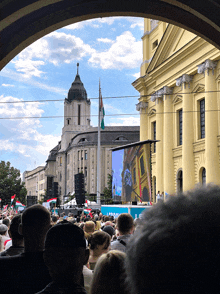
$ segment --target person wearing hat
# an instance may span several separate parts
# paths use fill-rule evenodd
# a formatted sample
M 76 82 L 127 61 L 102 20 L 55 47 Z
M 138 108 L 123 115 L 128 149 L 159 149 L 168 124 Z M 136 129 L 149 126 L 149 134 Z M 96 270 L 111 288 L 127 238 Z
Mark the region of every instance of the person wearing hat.
M 57 294 L 55 293 L 70 294 L 68 293 L 86 294 L 86 290 L 83 286 L 83 266 L 87 263 L 89 256 L 89 249 L 86 248 L 86 241 L 83 230 L 77 226 L 67 221 L 63 221 L 53 226 L 47 233 L 45 241 L 44 261 L 48 269 L 52 279 L 52 282 L 47 285 L 43 290 L 36 294 L 52 293 Z
M 4 242 L 10 239 L 11 238 L 6 236 L 6 235 L 8 228 L 5 224 L 0 224 L 0 251 L 1 253 L 4 249 Z

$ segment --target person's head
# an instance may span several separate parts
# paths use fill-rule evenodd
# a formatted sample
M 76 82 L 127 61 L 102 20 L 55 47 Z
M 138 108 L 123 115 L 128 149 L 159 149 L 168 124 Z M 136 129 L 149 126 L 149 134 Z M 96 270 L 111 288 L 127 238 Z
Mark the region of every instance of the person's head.
M 112 237 L 115 233 L 115 229 L 110 225 L 106 225 L 108 226 L 104 226 L 104 228 L 102 230 L 110 235 L 111 239 Z
M 43 249 L 45 236 L 47 232 L 51 225 L 51 217 L 49 212 L 44 206 L 37 204 L 34 205 L 26 209 L 25 210 L 22 214 L 21 219 L 21 223 L 19 226 L 19 233 L 23 234 L 25 246 L 25 251 L 29 246 L 28 250 L 34 251 L 41 250 Z
M 6 233 L 8 229 L 8 227 L 4 224 L 0 224 L 0 235 L 6 235 Z
M 176 293 L 180 294 L 191 293 L 219 293 L 220 289 L 220 279 L 219 281 L 220 270 L 220 186 L 212 186 L 189 191 L 184 195 L 173 196 L 165 203 L 161 202 L 153 207 L 148 211 L 143 213 L 143 217 L 140 224 L 129 242 L 127 249 L 127 260 L 126 265 L 128 277 L 132 294 L 146 293 L 146 289 L 149 294 L 154 293 L 162 294 L 167 293 Z
M 89 251 L 86 247 L 86 242 L 83 230 L 77 226 L 67 221 L 63 221 L 55 225 L 48 231 L 45 239 L 45 243 L 44 260 L 49 270 L 51 276 L 53 280 L 63 283 L 68 282 L 74 282 L 79 283 L 81 278 L 83 267 L 87 262 L 89 255 Z
M 84 225 L 84 231 L 91 234 L 92 233 L 95 231 L 95 223 L 92 221 L 86 221 Z
M 4 224 L 8 227 L 8 230 L 10 226 L 10 222 L 9 218 L 5 218 L 2 222 Z
M 109 234 L 103 231 L 96 231 L 89 237 L 88 241 L 90 249 L 91 250 L 97 255 L 100 255 L 104 253 L 108 252 L 110 244 L 111 238 Z
M 56 224 L 58 220 L 57 218 L 58 217 L 54 215 L 50 217 L 52 218 L 51 219 L 52 225 Z
M 129 214 L 127 213 L 123 213 L 119 215 L 117 219 L 117 228 L 119 232 L 122 235 L 124 235 L 128 234 L 133 233 L 134 227 L 134 222 L 133 217 Z
M 125 260 L 126 254 L 123 252 L 115 250 L 112 250 L 107 253 L 102 255 L 98 260 L 95 268 L 91 287 L 90 294 L 104 294 L 102 293 L 109 294 L 113 293 L 116 294 L 124 294 L 129 292 L 126 289 L 125 280 L 126 276 L 125 269 Z
M 21 222 L 21 214 L 17 215 L 15 215 L 12 220 L 10 225 L 9 234 L 10 238 L 11 236 L 12 241 L 12 245 L 20 244 L 22 243 L 23 245 L 23 236 L 18 232 L 19 226 Z

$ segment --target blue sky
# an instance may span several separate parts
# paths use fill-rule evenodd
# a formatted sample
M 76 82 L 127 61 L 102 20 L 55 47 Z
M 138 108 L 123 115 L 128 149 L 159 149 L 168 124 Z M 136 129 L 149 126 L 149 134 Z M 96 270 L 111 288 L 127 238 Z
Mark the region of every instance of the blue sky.
M 40 165 L 44 165 L 50 150 L 60 141 L 63 124 L 63 102 L 76 75 L 76 65 L 79 61 L 79 73 L 88 95 L 91 100 L 91 124 L 96 127 L 98 123 L 98 100 L 93 98 L 98 98 L 99 79 L 100 79 L 104 106 L 106 115 L 105 120 L 105 125 L 139 125 L 139 114 L 136 110 L 135 106 L 138 102 L 139 93 L 130 85 L 139 75 L 142 58 L 142 43 L 141 39 L 143 35 L 144 19 L 129 17 L 112 17 L 110 18 L 102 18 L 85 21 L 73 24 L 51 33 L 32 44 L 13 59 L 0 73 L 1 92 L 0 97 L 0 160 L 10 161 L 12 165 L 22 171 L 31 170 Z M 136 96 L 124 98 L 105 99 L 105 97 L 119 97 L 121 96 Z M 9 103 L 7 102 L 40 101 L 25 103 Z M 39 102 L 43 100 L 61 100 L 50 102 Z M 23 117 L 35 117 L 26 119 Z

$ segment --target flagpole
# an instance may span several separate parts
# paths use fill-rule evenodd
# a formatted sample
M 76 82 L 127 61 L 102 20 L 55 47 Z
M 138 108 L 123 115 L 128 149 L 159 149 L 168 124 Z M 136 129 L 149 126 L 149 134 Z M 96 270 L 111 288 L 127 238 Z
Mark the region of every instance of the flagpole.
M 99 207 L 101 206 L 100 203 L 100 114 L 101 98 L 101 94 L 100 83 L 100 79 L 99 81 L 99 98 L 98 115 L 98 141 L 97 158 L 97 203 Z

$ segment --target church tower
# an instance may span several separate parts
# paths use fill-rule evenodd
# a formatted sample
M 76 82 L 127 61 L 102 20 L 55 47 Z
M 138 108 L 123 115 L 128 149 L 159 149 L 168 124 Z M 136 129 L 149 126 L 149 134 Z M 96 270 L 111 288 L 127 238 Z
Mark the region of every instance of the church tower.
M 70 142 L 72 137 L 77 134 L 85 131 L 90 128 L 90 101 L 87 97 L 87 93 L 82 82 L 81 81 L 79 73 L 79 63 L 77 63 L 77 73 L 74 81 L 71 86 L 69 90 L 68 95 L 64 102 L 64 126 L 62 132 L 61 147 L 62 151 L 66 150 Z

